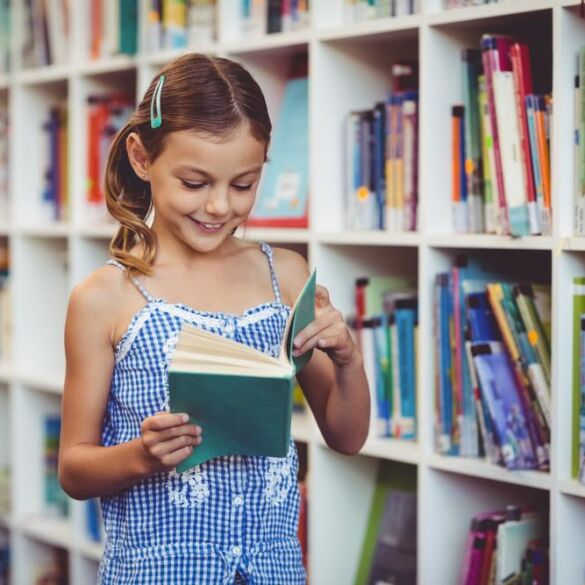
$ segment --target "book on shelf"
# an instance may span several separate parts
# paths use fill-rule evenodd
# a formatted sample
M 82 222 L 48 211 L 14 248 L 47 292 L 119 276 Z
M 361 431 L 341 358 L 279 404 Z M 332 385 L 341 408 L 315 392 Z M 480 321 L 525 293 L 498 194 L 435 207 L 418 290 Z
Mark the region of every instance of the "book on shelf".
M 307 569 L 309 560 L 308 555 L 309 548 L 308 547 L 308 534 L 309 530 L 308 525 L 308 486 L 306 480 L 300 481 L 299 482 L 300 503 L 299 504 L 299 517 L 298 536 L 301 548 L 303 559 L 303 564 L 306 570 Z
M 43 557 L 43 560 L 36 566 L 30 567 L 34 575 L 34 581 L 30 582 L 34 585 L 65 585 L 70 583 L 69 564 L 69 556 L 66 550 L 59 548 L 54 548 Z
M 111 58 L 117 55 L 135 55 L 138 48 L 138 0 L 91 0 L 87 14 L 87 23 L 89 31 L 87 38 L 88 44 L 87 48 L 90 59 L 94 60 Z
M 0 241 L 0 362 L 8 363 L 12 355 L 12 303 L 11 284 L 9 260 L 9 248 L 6 240 Z
M 11 0 L 0 0 L 0 73 L 7 73 L 10 69 L 11 41 Z M 0 131 L 0 137 L 2 134 Z
M 86 196 L 87 208 L 87 215 L 90 222 L 103 222 L 107 218 L 107 213 L 103 183 L 109 147 L 115 135 L 126 123 L 134 111 L 134 102 L 130 96 L 118 94 L 100 95 L 94 94 L 87 97 L 87 184 L 87 192 Z
M 585 484 L 585 277 L 574 277 L 572 285 L 573 309 L 573 320 L 572 327 L 573 331 L 572 372 L 572 443 L 571 466 L 572 476 Z
M 575 235 L 581 236 L 585 235 L 585 92 L 583 89 L 585 82 L 585 45 L 579 51 L 577 57 L 577 69 L 574 81 L 574 197 L 574 231 Z
M 528 583 L 532 585 L 548 585 L 549 579 L 547 525 L 544 513 L 529 508 L 523 509 L 517 506 L 508 506 L 504 509 L 475 515 L 472 520 L 468 534 L 463 564 L 459 581 L 460 585 L 487 585 L 494 583 L 505 585 Z
M 416 479 L 407 473 L 397 473 L 391 465 L 384 462 L 379 467 L 359 562 L 353 585 L 374 585 L 390 583 L 397 585 L 409 585 L 417 582 L 417 508 Z
M 548 470 L 550 459 L 551 400 L 550 391 L 550 286 L 523 282 L 504 282 L 495 267 L 461 255 L 450 272 L 437 274 L 435 280 L 433 308 L 433 330 L 435 354 L 435 439 L 437 451 L 443 454 L 486 458 L 493 463 L 503 465 L 509 469 L 535 469 Z
M 283 98 L 269 153 L 269 159 L 259 186 L 257 199 L 246 225 L 253 227 L 277 227 L 308 228 L 308 199 L 309 195 L 308 164 L 308 81 L 306 74 L 294 75 L 286 82 Z
M 23 5 L 22 23 L 23 27 L 21 53 L 24 67 L 38 67 L 63 64 L 67 63 L 69 59 L 69 39 L 70 35 L 69 0 L 24 0 Z
M 101 512 L 99 501 L 97 498 L 92 498 L 84 502 L 85 510 L 85 533 L 87 538 L 92 541 L 98 543 L 104 542 L 104 533 L 103 518 Z
M 49 107 L 45 121 L 42 128 L 45 134 L 45 146 L 44 150 L 45 160 L 41 168 L 44 167 L 43 186 L 40 209 L 41 215 L 40 219 L 48 222 L 52 222 L 66 219 L 68 214 L 68 165 L 69 161 L 68 142 L 68 127 L 69 119 L 66 104 L 56 103 Z
M 62 488 L 59 481 L 58 474 L 58 463 L 59 445 L 61 426 L 61 419 L 59 415 L 46 415 L 43 420 L 44 428 L 44 472 L 43 479 L 44 501 L 45 512 L 60 516 L 66 516 L 68 511 L 68 497 Z
M 511 0 L 442 0 L 442 5 L 444 9 L 449 9 L 465 7 L 487 5 L 485 4 L 507 2 Z
M 10 540 L 7 532 L 0 528 L 0 585 L 9 585 L 11 582 L 11 555 Z
M 392 277 L 363 277 L 355 280 L 355 315 L 348 317 L 348 323 L 352 328 L 363 357 L 371 395 L 371 429 L 374 436 L 408 439 L 416 439 L 416 399 L 417 387 L 416 374 L 418 322 L 417 296 L 414 284 L 408 278 Z
M 384 230 L 398 232 L 415 230 L 417 224 L 418 182 L 418 66 L 416 62 L 405 61 L 394 63 L 391 69 L 391 90 L 385 102 L 377 102 L 371 110 L 358 110 L 349 112 L 345 119 L 344 137 L 345 197 L 345 224 L 347 229 L 362 230 Z
M 148 50 L 154 52 L 165 49 L 175 50 L 188 48 L 193 49 L 201 49 L 208 48 L 216 42 L 218 37 L 217 0 L 148 0 L 147 5 L 146 37 Z
M 512 37 L 503 35 L 483 34 L 479 48 L 464 48 L 461 53 L 463 73 L 463 103 L 452 107 L 452 197 L 454 230 L 459 233 L 477 233 L 481 232 L 521 236 L 551 233 L 550 137 L 551 95 L 535 94 L 529 46 Z
M 309 0 L 239 0 L 240 12 L 240 32 L 242 38 L 248 38 L 261 37 L 267 34 L 286 32 L 307 28 L 310 20 Z
M 315 271 L 306 282 L 294 305 L 285 325 L 279 356 L 275 357 L 245 345 L 187 324 L 183 326 L 171 358 L 168 379 L 171 412 L 189 413 L 191 423 L 200 425 L 203 430 L 203 440 L 188 458 L 176 467 L 180 472 L 218 456 L 229 455 L 260 455 L 284 457 L 288 451 L 292 411 L 293 393 L 296 375 L 310 359 L 312 350 L 297 358 L 293 354 L 293 341 L 296 335 L 314 319 L 315 287 Z
M 419 0 L 344 0 L 344 16 L 346 24 L 366 21 L 379 18 L 399 17 L 415 14 L 419 12 Z

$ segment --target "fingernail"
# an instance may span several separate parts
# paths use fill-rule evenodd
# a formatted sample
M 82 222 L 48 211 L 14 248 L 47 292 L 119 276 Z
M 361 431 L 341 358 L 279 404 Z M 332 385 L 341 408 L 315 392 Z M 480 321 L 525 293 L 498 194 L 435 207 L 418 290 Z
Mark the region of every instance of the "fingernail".
M 181 417 L 182 422 L 186 422 L 185 423 L 189 421 L 189 415 L 185 413 L 183 413 L 182 412 Z
M 298 337 L 296 339 L 295 337 L 294 344 L 293 342 L 294 347 L 299 347 L 301 344 L 301 339 L 302 338 Z

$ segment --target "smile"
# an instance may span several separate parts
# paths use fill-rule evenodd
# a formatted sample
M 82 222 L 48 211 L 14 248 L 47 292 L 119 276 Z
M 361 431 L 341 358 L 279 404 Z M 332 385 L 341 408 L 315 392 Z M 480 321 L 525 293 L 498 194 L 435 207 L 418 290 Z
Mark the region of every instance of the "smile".
M 189 217 L 198 228 L 203 231 L 207 233 L 213 233 L 217 232 L 221 230 L 225 224 L 223 223 L 204 223 L 197 220 L 189 216 Z

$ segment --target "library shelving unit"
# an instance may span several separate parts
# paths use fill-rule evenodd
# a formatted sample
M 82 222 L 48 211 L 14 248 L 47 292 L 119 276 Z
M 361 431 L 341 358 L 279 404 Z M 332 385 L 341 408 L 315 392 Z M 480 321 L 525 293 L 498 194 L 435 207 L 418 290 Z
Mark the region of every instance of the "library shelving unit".
M 571 478 L 571 278 L 585 274 L 585 239 L 572 236 L 573 184 L 573 80 L 577 51 L 585 42 L 585 21 L 579 15 L 580 0 L 510 0 L 482 6 L 443 10 L 441 0 L 419 0 L 419 14 L 344 25 L 343 0 L 314 0 L 309 29 L 251 39 L 238 38 L 238 1 L 219 0 L 219 42 L 204 49 L 239 60 L 249 68 L 264 89 L 274 121 L 282 95 L 289 61 L 300 52 L 308 58 L 310 82 L 310 228 L 305 230 L 246 229 L 242 236 L 300 250 L 319 271 L 319 281 L 330 289 L 333 301 L 343 312 L 352 312 L 355 276 L 405 274 L 418 282 L 420 313 L 418 375 L 418 441 L 412 442 L 371 437 L 357 457 L 342 456 L 328 449 L 309 416 L 295 415 L 293 436 L 307 447 L 309 498 L 309 580 L 315 585 L 352 584 L 359 560 L 378 468 L 382 463 L 416 478 L 418 509 L 418 582 L 425 585 L 453 585 L 462 565 L 466 535 L 472 515 L 509 503 L 537 502 L 550 512 L 551 584 L 576 585 L 585 580 L 585 558 L 580 554 L 585 535 L 585 487 Z M 113 225 L 91 223 L 85 204 L 86 150 L 86 99 L 89 94 L 116 88 L 140 97 L 158 68 L 177 53 L 147 53 L 142 35 L 137 56 L 90 61 L 88 54 L 89 0 L 72 1 L 70 63 L 29 70 L 21 66 L 18 48 L 24 1 L 12 0 L 12 62 L 10 72 L 0 75 L 0 100 L 10 104 L 10 217 L 0 219 L 0 235 L 10 246 L 12 294 L 12 351 L 0 365 L 0 464 L 9 463 L 12 469 L 11 513 L 0 517 L 0 535 L 10 535 L 14 585 L 33 583 L 35 567 L 60 548 L 68 553 L 71 583 L 83 585 L 95 583 L 101 548 L 84 537 L 84 505 L 70 500 L 66 519 L 48 515 L 43 509 L 42 479 L 43 457 L 42 418 L 60 409 L 64 364 L 62 337 L 67 298 L 73 285 L 105 262 Z M 432 287 L 434 275 L 448 267 L 458 252 L 496 257 L 505 266 L 522 265 L 534 278 L 551 282 L 553 294 L 552 472 L 510 472 L 478 460 L 443 457 L 434 452 L 434 370 L 432 344 Z M 450 105 L 461 101 L 459 49 L 476 45 L 483 32 L 510 32 L 537 40 L 539 64 L 554 96 L 552 165 L 553 235 L 515 239 L 502 236 L 452 234 L 450 203 Z M 391 63 L 409 56 L 420 62 L 420 213 L 417 233 L 346 232 L 343 222 L 343 119 L 349 110 L 369 108 L 389 91 Z M 47 224 L 39 205 L 42 181 L 42 118 L 54 102 L 67 103 L 69 114 L 69 219 Z

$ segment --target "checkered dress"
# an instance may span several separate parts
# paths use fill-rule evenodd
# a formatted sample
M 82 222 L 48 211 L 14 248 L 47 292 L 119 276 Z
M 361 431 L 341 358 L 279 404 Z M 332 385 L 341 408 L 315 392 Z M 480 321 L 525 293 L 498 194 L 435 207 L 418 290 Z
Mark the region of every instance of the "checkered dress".
M 106 536 L 105 552 L 100 565 L 98 582 L 102 585 L 233 585 L 237 575 L 248 585 L 298 585 L 306 581 L 297 534 L 299 506 L 297 479 L 298 460 L 293 439 L 286 458 L 236 456 L 220 457 L 182 473 L 171 472 L 157 474 L 113 496 L 101 498 Z M 170 356 L 183 323 L 188 322 L 277 357 L 290 307 L 282 304 L 273 265 L 271 248 L 266 244 L 260 244 L 269 264 L 275 296 L 274 300 L 249 309 L 241 315 L 199 311 L 183 304 L 172 304 L 151 296 L 137 279 L 132 279 L 148 303 L 134 315 L 126 332 L 115 349 L 115 366 L 102 432 L 102 445 L 109 446 L 129 441 L 139 436 L 142 419 L 168 408 L 167 374 Z M 109 263 L 124 269 L 118 262 L 110 259 Z

